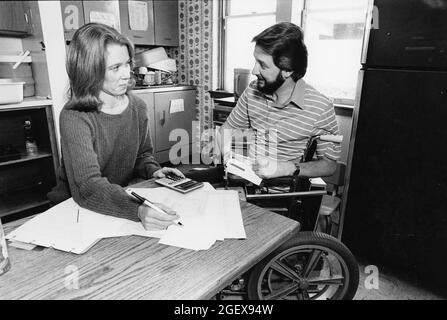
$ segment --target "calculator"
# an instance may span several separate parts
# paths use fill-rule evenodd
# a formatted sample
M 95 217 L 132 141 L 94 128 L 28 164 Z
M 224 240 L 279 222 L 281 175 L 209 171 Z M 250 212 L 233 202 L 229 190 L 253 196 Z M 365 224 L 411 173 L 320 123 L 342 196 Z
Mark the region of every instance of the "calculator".
M 166 187 L 182 193 L 186 193 L 199 188 L 203 186 L 203 182 L 199 182 L 188 178 L 185 178 L 171 174 L 170 175 L 166 175 L 166 177 L 155 180 L 155 182 Z

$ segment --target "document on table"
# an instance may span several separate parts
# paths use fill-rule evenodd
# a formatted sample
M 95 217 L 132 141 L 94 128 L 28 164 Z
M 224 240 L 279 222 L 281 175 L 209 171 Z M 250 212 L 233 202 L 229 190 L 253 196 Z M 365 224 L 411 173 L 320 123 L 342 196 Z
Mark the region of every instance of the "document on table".
M 86 251 L 102 238 L 135 235 L 160 238 L 160 243 L 196 250 L 205 250 L 210 248 L 216 240 L 222 240 L 226 238 L 246 238 L 237 192 L 231 191 L 216 191 L 210 184 L 206 183 L 203 187 L 186 194 L 182 194 L 167 188 L 133 188 L 132 190 L 154 202 L 162 203 L 170 207 L 178 213 L 184 226 L 171 225 L 167 230 L 155 231 L 146 231 L 140 222 L 100 214 L 81 207 L 71 198 L 38 215 L 7 235 L 6 239 L 48 247 L 52 247 L 59 250 L 80 254 Z
M 8 239 L 48 247 L 52 247 L 60 250 L 79 254 L 84 252 L 102 238 L 114 236 L 120 228 L 123 219 L 105 216 L 80 207 L 71 198 L 63 202 L 38 215 L 10 233 L 5 237 Z
M 245 239 L 246 237 L 238 195 L 237 191 L 214 190 L 208 183 L 202 188 L 186 194 L 180 194 L 176 191 L 165 188 L 159 188 L 131 189 L 135 192 L 153 202 L 157 202 L 162 203 L 170 207 L 179 214 L 183 227 L 179 227 L 175 225 L 170 226 L 160 239 L 160 243 L 180 247 L 197 250 L 203 250 L 208 249 L 213 245 L 215 241 L 233 238 L 236 239 Z

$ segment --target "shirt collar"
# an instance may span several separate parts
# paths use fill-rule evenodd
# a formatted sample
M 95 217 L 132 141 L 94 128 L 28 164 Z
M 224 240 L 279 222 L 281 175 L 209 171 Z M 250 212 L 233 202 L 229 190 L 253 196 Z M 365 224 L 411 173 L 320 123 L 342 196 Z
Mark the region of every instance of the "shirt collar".
M 296 83 L 289 103 L 291 103 L 295 104 L 298 108 L 303 109 L 304 104 L 305 84 L 304 80 L 303 79 L 299 79 Z
M 291 103 L 293 104 L 300 109 L 303 109 L 304 104 L 304 100 L 305 86 L 306 84 L 303 79 L 299 79 L 295 84 L 290 100 L 286 103 L 286 106 L 290 104 Z M 266 99 L 273 102 L 273 96 L 271 95 L 263 94 Z

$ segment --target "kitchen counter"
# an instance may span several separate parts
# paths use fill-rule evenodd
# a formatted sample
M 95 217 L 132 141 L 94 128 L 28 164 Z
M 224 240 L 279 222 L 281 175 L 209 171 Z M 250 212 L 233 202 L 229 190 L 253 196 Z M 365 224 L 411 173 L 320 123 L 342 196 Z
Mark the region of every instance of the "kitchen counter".
M 136 86 L 133 90 L 133 91 L 138 92 L 163 92 L 174 91 L 193 90 L 197 87 L 190 85 L 172 84 L 174 85 L 169 85 L 149 86 Z

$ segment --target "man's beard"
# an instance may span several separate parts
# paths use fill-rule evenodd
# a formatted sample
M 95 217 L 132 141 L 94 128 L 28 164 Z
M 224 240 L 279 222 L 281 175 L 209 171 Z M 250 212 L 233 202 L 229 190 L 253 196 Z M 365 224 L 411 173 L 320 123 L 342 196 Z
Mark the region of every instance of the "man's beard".
M 272 94 L 284 83 L 285 79 L 279 71 L 277 78 L 272 82 L 267 81 L 265 78 L 260 75 L 257 76 L 258 80 L 257 81 L 257 89 L 263 93 L 271 95 Z

